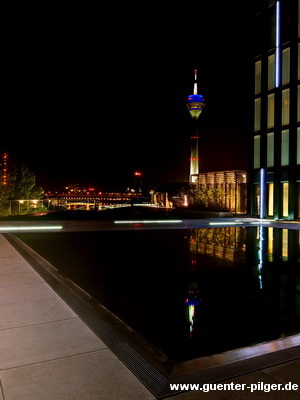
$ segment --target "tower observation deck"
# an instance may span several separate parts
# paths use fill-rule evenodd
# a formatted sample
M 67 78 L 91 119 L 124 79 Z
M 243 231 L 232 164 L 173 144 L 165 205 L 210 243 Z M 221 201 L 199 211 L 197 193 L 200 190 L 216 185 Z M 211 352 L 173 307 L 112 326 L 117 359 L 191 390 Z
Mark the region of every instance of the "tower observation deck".
M 191 137 L 191 150 L 190 167 L 190 171 L 189 182 L 195 182 L 199 173 L 199 151 L 198 146 L 199 148 L 198 139 L 199 139 L 198 134 L 198 119 L 205 105 L 204 103 L 204 99 L 202 95 L 198 94 L 197 81 L 197 70 L 195 70 L 195 75 L 194 90 L 193 94 L 188 96 L 187 102 L 186 106 L 194 122 L 194 131 Z

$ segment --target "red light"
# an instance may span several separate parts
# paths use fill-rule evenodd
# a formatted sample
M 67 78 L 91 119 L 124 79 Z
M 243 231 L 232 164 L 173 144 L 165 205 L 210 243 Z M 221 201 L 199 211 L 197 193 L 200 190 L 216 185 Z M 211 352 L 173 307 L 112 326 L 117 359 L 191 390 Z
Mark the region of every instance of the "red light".
M 143 175 L 139 172 L 135 172 L 134 175 L 136 176 L 140 176 Z

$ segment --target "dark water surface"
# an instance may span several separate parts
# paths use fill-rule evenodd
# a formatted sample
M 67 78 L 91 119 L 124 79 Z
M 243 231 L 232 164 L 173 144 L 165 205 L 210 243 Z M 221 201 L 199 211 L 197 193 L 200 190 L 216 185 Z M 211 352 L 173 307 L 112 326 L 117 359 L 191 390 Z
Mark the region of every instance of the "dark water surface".
M 19 234 L 21 239 L 77 284 L 158 348 L 176 361 L 182 361 L 283 337 L 300 332 L 300 280 L 299 231 L 274 228 L 246 227 L 228 227 L 184 230 L 147 230 Z

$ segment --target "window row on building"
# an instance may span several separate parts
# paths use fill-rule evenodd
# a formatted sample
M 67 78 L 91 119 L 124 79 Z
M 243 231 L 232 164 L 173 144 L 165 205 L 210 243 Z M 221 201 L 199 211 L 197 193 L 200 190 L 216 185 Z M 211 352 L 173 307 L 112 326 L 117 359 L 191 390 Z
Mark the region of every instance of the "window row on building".
M 250 174 L 251 208 L 251 213 L 262 218 L 268 217 L 294 219 L 300 218 L 300 45 L 299 41 L 300 27 L 299 21 L 300 1 L 290 0 L 269 0 L 257 2 L 256 26 L 258 30 L 255 46 L 254 77 L 254 111 L 252 147 L 252 162 Z
M 276 149 L 275 142 L 274 132 L 268 132 L 266 136 L 266 153 L 261 155 L 261 135 L 254 135 L 254 150 L 253 167 L 254 169 L 264 167 L 270 168 L 275 166 L 275 153 Z M 296 146 L 290 146 L 290 130 L 286 129 L 282 130 L 280 134 L 280 146 L 278 146 L 279 150 L 279 164 L 281 166 L 287 166 L 295 163 L 291 161 L 295 159 L 296 165 L 300 165 L 300 127 L 297 127 Z M 261 161 L 262 159 L 267 161 L 264 163 Z
M 280 76 L 278 76 L 278 68 L 279 66 L 276 61 L 276 56 L 274 51 L 270 53 L 267 57 L 267 67 L 265 72 L 267 75 L 267 79 L 264 78 L 266 85 L 266 89 L 270 91 L 279 85 L 277 79 L 280 78 L 280 83 L 282 86 L 290 84 L 291 78 L 291 51 L 290 47 L 287 47 L 282 50 L 281 54 L 280 71 Z M 262 91 L 262 60 L 258 59 L 255 63 L 255 86 L 254 84 L 255 95 L 259 95 Z M 300 80 L 300 46 L 298 42 L 297 53 L 297 79 Z
M 291 106 L 292 104 L 291 99 L 290 88 L 286 88 L 281 91 L 281 125 L 285 126 L 290 124 Z M 272 129 L 275 125 L 275 92 L 267 93 L 266 104 L 267 111 L 266 122 L 266 129 Z M 262 97 L 257 97 L 259 98 L 255 98 L 254 121 L 254 131 L 257 132 L 262 130 Z M 300 85 L 297 85 L 297 97 L 296 117 L 296 121 L 300 123 Z
M 290 124 L 291 113 L 294 110 L 291 110 L 291 106 L 293 107 L 293 103 L 291 100 L 291 88 L 286 88 L 281 91 L 281 102 L 280 106 L 281 110 L 281 125 L 285 126 Z M 267 111 L 266 122 L 266 129 L 272 129 L 275 125 L 275 93 L 272 92 L 267 94 L 266 101 L 266 107 Z M 262 97 L 255 98 L 254 121 L 254 131 L 257 132 L 262 130 Z M 300 123 L 300 85 L 297 85 L 297 95 L 293 97 L 296 98 L 297 107 L 293 108 L 296 109 L 296 121 Z

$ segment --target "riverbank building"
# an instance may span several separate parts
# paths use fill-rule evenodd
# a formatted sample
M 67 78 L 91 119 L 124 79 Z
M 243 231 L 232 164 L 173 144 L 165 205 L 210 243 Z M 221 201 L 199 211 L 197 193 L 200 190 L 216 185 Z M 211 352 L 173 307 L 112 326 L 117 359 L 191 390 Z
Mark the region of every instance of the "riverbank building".
M 256 2 L 254 50 L 254 94 L 253 99 L 254 115 L 251 164 L 249 170 L 250 214 L 262 218 L 293 220 L 300 220 L 300 96 L 299 81 L 300 77 L 299 42 L 300 26 L 299 22 L 300 0 L 262 0 Z

